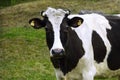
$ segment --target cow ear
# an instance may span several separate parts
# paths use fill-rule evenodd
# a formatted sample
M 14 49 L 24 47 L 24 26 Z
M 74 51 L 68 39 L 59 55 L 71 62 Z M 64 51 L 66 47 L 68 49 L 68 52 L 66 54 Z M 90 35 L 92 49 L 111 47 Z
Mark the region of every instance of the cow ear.
M 75 17 L 73 18 L 68 20 L 68 25 L 75 28 L 79 27 L 83 22 L 83 19 L 79 17 Z
M 34 28 L 37 29 L 44 27 L 45 27 L 46 23 L 45 20 L 42 20 L 38 18 L 33 18 L 29 20 L 29 24 Z

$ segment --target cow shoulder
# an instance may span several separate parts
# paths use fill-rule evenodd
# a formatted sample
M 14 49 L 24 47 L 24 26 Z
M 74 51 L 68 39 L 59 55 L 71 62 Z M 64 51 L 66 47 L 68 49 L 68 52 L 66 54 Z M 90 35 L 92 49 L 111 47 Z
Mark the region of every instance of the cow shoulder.
M 109 23 L 111 26 L 112 27 L 111 30 L 107 30 L 107 36 L 111 44 L 112 45 L 110 54 L 109 55 L 107 60 L 108 62 L 108 66 L 111 70 L 115 70 L 120 68 L 120 61 L 119 63 L 120 59 L 120 17 L 114 16 L 106 16 L 107 20 L 108 18 Z

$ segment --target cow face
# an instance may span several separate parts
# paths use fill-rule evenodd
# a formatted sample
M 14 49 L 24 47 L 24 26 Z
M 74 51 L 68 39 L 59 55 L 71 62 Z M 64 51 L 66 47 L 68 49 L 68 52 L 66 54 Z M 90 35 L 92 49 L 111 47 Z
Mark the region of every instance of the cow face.
M 38 29 L 44 27 L 45 27 L 46 33 L 46 38 L 48 47 L 50 51 L 50 56 L 52 57 L 59 58 L 65 56 L 65 47 L 68 40 L 68 38 L 69 30 L 68 30 L 71 26 L 75 28 L 79 26 L 80 26 L 80 25 L 83 21 L 84 20 L 78 17 L 75 17 L 71 19 L 69 19 L 67 18 L 70 13 L 68 12 L 70 11 L 66 11 L 61 9 L 48 8 L 45 12 L 42 12 L 43 20 L 42 20 L 38 18 L 34 18 L 29 21 L 29 22 L 33 28 L 34 27 L 36 29 Z

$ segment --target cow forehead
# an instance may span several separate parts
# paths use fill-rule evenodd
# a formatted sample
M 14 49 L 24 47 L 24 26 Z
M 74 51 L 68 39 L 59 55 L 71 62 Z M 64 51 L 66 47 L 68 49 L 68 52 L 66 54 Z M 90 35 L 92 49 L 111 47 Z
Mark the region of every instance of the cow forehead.
M 66 14 L 69 14 L 67 13 L 69 12 L 62 9 L 57 9 L 49 7 L 48 8 L 43 14 L 43 17 L 45 14 L 48 18 L 48 19 L 52 25 L 53 29 L 55 29 L 60 30 L 60 25 L 62 22 Z M 54 30 L 54 31 L 55 31 L 56 30 Z
M 58 17 L 63 16 L 69 12 L 62 9 L 57 9 L 49 7 L 48 8 L 43 14 L 44 15 L 42 16 L 47 15 L 47 17 Z

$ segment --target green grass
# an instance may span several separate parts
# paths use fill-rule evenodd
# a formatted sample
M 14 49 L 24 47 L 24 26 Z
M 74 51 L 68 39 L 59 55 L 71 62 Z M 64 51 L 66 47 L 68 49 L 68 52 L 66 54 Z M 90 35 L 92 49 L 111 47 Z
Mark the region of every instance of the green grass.
M 50 61 L 49 56 L 49 52 L 47 46 L 46 47 L 45 34 L 44 29 L 38 30 L 32 29 L 34 28 L 16 27 L 1 27 L 0 30 L 2 30 L 0 36 L 0 80 L 56 80 L 53 67 Z M 103 78 L 103 79 L 96 78 L 95 80 L 117 80 L 116 78 L 106 79 Z
M 3 32 L 0 38 L 0 80 L 53 80 L 55 79 L 53 67 L 52 67 L 49 59 L 49 55 L 48 50 L 46 46 L 45 39 L 44 30 L 34 30 L 30 28 L 23 28 L 17 27 L 19 28 L 2 28 Z

